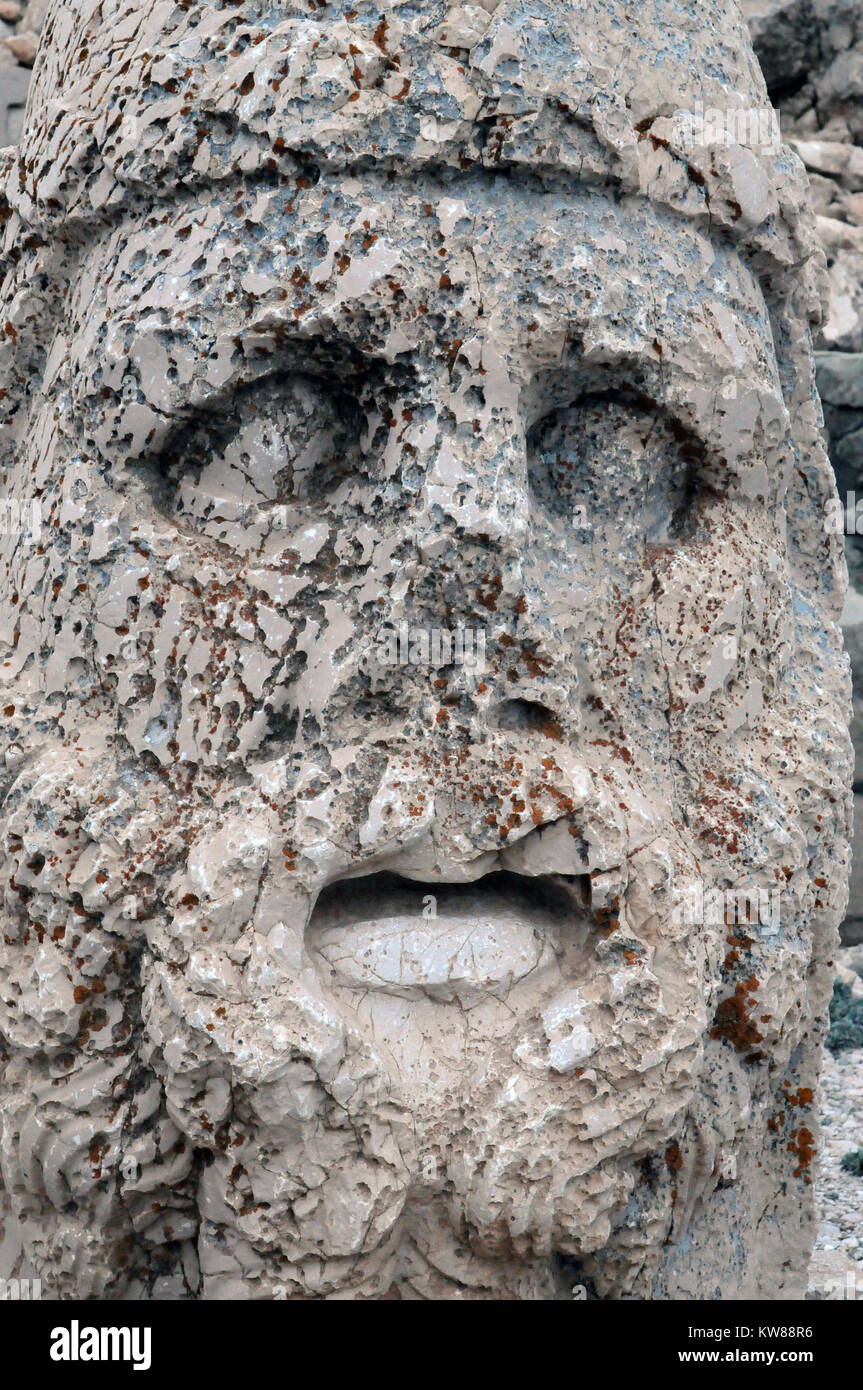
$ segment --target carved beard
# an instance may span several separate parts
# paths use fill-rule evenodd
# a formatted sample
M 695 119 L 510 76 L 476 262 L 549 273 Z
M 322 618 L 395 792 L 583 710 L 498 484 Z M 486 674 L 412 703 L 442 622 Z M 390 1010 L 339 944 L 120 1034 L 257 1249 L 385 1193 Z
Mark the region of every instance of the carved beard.
M 651 1155 L 659 1159 L 682 1121 L 706 1033 L 705 941 L 675 923 L 666 877 L 671 860 L 670 844 L 620 863 L 612 927 L 599 905 L 580 946 L 530 979 L 466 1008 L 415 988 L 382 995 L 331 985 L 300 952 L 313 894 L 285 883 L 285 872 L 261 889 L 259 874 L 249 873 L 244 897 L 257 897 L 254 939 L 242 967 L 256 1002 L 230 1003 L 241 991 L 238 973 L 193 950 L 185 973 L 156 968 L 144 1004 L 149 1059 L 165 1082 L 171 1112 L 183 1114 L 191 1142 L 212 1148 L 212 1126 L 220 1132 L 215 1160 L 202 1177 L 201 1202 L 213 1263 L 211 1296 L 250 1296 L 241 1254 L 232 1276 L 224 1249 L 244 1242 L 256 1252 L 255 1296 L 271 1297 L 274 1283 L 294 1296 L 313 1291 L 303 1283 L 309 1262 L 323 1259 L 316 1292 L 351 1289 L 380 1295 L 409 1268 L 423 1290 L 443 1280 L 433 1269 L 455 1270 L 456 1249 L 464 1245 L 480 1260 L 473 1276 L 487 1293 L 525 1284 L 529 1269 L 557 1253 L 579 1256 L 602 1246 Z M 412 834 L 409 863 L 415 873 L 425 857 L 453 863 L 466 816 L 450 793 L 463 777 L 487 786 L 511 758 L 523 767 L 521 791 L 540 805 L 555 798 L 582 806 L 552 824 L 564 832 L 577 822 L 587 836 L 609 815 L 610 803 L 582 768 L 543 770 L 535 751 L 503 739 L 485 757 L 465 754 L 456 779 L 438 781 L 435 818 Z M 236 865 L 261 832 L 244 830 L 245 806 L 228 829 L 223 821 L 200 861 L 213 866 L 232 844 L 231 893 L 239 888 Z M 429 785 L 429 769 L 393 759 L 374 794 L 368 825 L 393 783 L 403 810 L 413 804 L 412 790 Z M 194 850 L 191 870 L 174 891 L 198 900 L 172 922 L 171 934 L 184 938 L 211 915 L 224 887 L 201 902 Z M 404 849 L 405 826 L 395 809 L 392 832 L 378 835 L 368 869 Z M 673 1004 L 649 966 L 660 936 L 666 938 L 676 984 Z M 213 1012 L 196 992 L 220 978 L 227 983 L 225 1003 Z M 221 1109 L 214 1114 L 213 1071 L 225 1076 Z M 529 863 L 528 840 L 513 845 L 511 862 Z M 564 834 L 564 853 L 576 864 L 574 837 Z M 560 855 L 539 838 L 544 862 Z
M 315 828 L 318 809 L 246 788 L 219 793 L 211 783 L 205 816 L 194 811 L 198 786 L 137 774 L 138 793 L 129 795 L 134 776 L 68 756 L 25 782 L 8 830 L 18 936 L 8 927 L 4 996 L 17 995 L 20 1013 L 3 1028 L 13 1048 L 3 1100 L 5 1182 L 24 1218 L 41 1224 L 46 1269 L 55 1272 L 76 1240 L 74 1286 L 110 1292 L 181 1269 L 188 1288 L 208 1297 L 382 1296 L 396 1282 L 407 1296 L 435 1296 L 456 1281 L 475 1296 L 554 1297 L 554 1257 L 593 1258 L 599 1288 L 604 1247 L 616 1247 L 623 1209 L 635 1199 L 641 1215 L 630 1280 L 704 1190 L 728 1139 L 713 1133 L 697 1085 L 718 996 L 719 964 L 735 928 L 693 928 L 680 918 L 673 893 L 694 874 L 694 854 L 672 823 L 652 826 L 638 845 L 619 815 L 613 855 L 615 803 L 638 806 L 640 789 L 630 773 L 610 784 L 555 748 L 556 758 L 499 733 L 485 751 L 442 756 L 430 777 L 439 794 L 416 823 L 413 792 L 430 785 L 429 762 L 391 756 L 357 823 L 358 843 L 385 801 L 396 809 L 360 863 L 369 869 L 408 849 L 414 866 L 464 857 L 464 827 L 474 829 L 473 859 L 499 852 L 498 826 L 476 833 L 476 816 L 459 799 L 463 779 L 532 800 L 542 833 L 513 838 L 504 853 L 520 872 L 547 871 L 559 833 L 574 855 L 593 843 L 606 846 L 606 866 L 593 868 L 593 921 L 581 955 L 566 958 L 516 1007 L 508 1000 L 493 1024 L 465 1030 L 458 1064 L 444 1085 L 416 1084 L 394 1041 L 379 1043 L 353 993 L 328 983 L 303 950 L 303 933 L 317 889 L 357 865 Z M 74 865 L 52 862 L 44 806 L 65 801 Z M 737 854 L 721 858 L 715 881 L 752 879 L 751 845 L 740 835 Z M 51 962 L 58 994 L 34 1004 L 34 974 Z M 155 860 L 178 864 L 167 893 L 153 893 Z M 582 1065 L 568 1046 L 582 1029 L 591 1036 Z M 458 1005 L 425 1002 L 424 1008 L 450 1011 L 455 1028 L 466 1017 Z M 82 982 L 67 1001 L 60 975 L 76 972 Z M 102 1037 L 110 1027 L 115 1043 L 100 1061 Z M 203 1280 L 198 1286 L 193 1243 L 197 1233 Z M 703 1152 L 677 1176 L 694 1142 Z M 580 988 L 584 1007 L 566 1009 Z M 161 843 L 152 826 L 172 826 Z

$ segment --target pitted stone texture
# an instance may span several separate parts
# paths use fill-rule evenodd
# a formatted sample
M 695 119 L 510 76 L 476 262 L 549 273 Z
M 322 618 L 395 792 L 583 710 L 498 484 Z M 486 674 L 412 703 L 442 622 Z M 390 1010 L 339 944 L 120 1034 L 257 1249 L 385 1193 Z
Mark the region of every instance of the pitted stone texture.
M 822 525 L 835 486 L 823 446 L 810 343 L 825 281 L 801 163 L 791 152 L 682 145 L 678 116 L 699 102 L 763 107 L 767 95 L 736 6 L 723 3 L 482 4 L 144 5 L 81 1 L 50 6 L 22 147 L 7 158 L 2 331 L 6 471 L 21 524 L 5 543 L 0 668 L 6 691 L 0 1171 L 28 1266 L 61 1296 L 563 1298 L 581 1280 L 599 1297 L 787 1297 L 803 1292 L 814 1227 L 810 1169 L 818 1151 L 816 1092 L 836 930 L 846 899 L 850 799 L 849 682 L 837 625 L 846 587 L 841 542 Z M 781 894 L 774 923 L 692 918 L 680 908 L 701 890 Z M 485 664 L 433 657 L 415 634 L 478 630 Z

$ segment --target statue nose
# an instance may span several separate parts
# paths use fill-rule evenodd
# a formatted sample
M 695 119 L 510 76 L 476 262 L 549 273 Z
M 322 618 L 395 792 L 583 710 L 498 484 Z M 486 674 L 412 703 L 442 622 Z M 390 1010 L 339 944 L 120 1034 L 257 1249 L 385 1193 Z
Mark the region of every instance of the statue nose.
M 442 554 L 454 532 L 459 539 L 474 540 L 491 547 L 503 558 L 519 558 L 524 554 L 529 534 L 529 506 L 527 457 L 523 430 L 513 421 L 507 431 L 497 430 L 469 438 L 451 437 L 443 440 L 425 475 L 416 514 L 419 544 L 422 552 L 430 557 Z

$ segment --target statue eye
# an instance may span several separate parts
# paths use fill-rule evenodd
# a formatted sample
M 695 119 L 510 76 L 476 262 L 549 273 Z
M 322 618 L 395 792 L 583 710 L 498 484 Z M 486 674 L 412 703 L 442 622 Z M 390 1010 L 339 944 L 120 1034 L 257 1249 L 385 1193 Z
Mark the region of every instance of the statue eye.
M 225 411 L 202 414 L 182 427 L 162 450 L 152 479 L 158 507 L 184 529 L 195 530 L 229 544 L 253 544 L 265 533 L 284 524 L 286 506 L 300 525 L 310 506 L 321 511 L 362 464 L 362 411 L 355 397 L 322 378 L 296 374 L 271 379 L 240 392 Z
M 698 442 L 658 408 L 630 404 L 618 397 L 593 395 L 549 415 L 536 426 L 528 437 L 529 481 L 534 510 L 542 526 L 557 531 L 570 527 L 588 535 L 615 532 L 624 547 L 629 543 L 663 544 L 682 539 L 689 529 L 702 450 Z

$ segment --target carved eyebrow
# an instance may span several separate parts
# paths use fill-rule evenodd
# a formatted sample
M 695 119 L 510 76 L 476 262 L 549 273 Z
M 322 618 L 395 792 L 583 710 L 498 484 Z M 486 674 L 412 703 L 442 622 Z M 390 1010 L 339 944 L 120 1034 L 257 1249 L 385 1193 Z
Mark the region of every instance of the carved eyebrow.
M 781 379 L 779 360 L 767 312 L 756 305 L 736 304 L 730 311 L 745 350 L 746 372 L 739 364 L 717 374 L 707 391 L 703 380 L 694 374 L 687 346 L 689 334 L 695 326 L 714 335 L 718 346 L 723 338 L 713 317 L 701 314 L 684 303 L 680 318 L 656 325 L 656 337 L 651 344 L 643 340 L 631 343 L 612 360 L 584 362 L 575 343 L 573 355 L 559 370 L 592 383 L 582 388 L 583 392 L 625 392 L 624 398 L 645 411 L 660 410 L 672 428 L 699 442 L 704 450 L 726 465 L 730 458 L 744 459 L 748 448 L 738 428 L 735 432 L 740 450 L 729 449 L 729 433 L 734 401 L 757 383 L 760 392 L 772 393 L 781 412 L 787 414 Z M 770 450 L 782 448 L 781 442 L 762 441 Z M 723 389 L 730 380 L 735 388 L 730 396 L 724 396 Z M 748 350 L 757 344 L 757 357 Z
M 636 346 L 615 362 L 585 362 L 576 348 L 568 362 L 548 374 L 548 380 L 535 396 L 525 422 L 528 436 L 548 417 L 556 412 L 591 402 L 598 403 L 604 400 L 622 405 L 640 413 L 660 417 L 683 439 L 697 440 L 705 450 L 715 449 L 717 442 L 709 419 L 700 418 L 697 410 L 688 406 L 684 392 L 675 390 L 678 376 L 673 364 L 663 364 L 662 355 Z M 680 381 L 684 386 L 688 378 L 681 374 Z
M 373 372 L 378 363 L 372 355 L 363 356 L 349 341 L 339 336 L 305 338 L 289 334 L 271 348 L 255 345 L 248 353 L 238 341 L 235 350 L 243 354 L 220 385 L 200 398 L 179 403 L 178 414 L 215 413 L 225 409 L 239 393 L 246 393 L 276 382 L 279 378 L 299 374 L 324 381 L 345 380 L 358 384 Z
M 240 422 L 240 415 L 247 402 L 263 397 L 280 383 L 317 382 L 331 395 L 334 406 L 339 409 L 353 398 L 350 391 L 351 382 L 345 383 L 344 373 L 337 377 L 332 373 L 281 365 L 277 368 L 251 381 L 236 383 L 222 391 L 217 396 L 178 413 L 166 436 L 160 443 L 156 452 L 163 454 L 182 439 L 201 430 L 209 431 L 214 440 L 227 442 Z M 346 385 L 347 389 L 337 390 L 333 388 Z
M 343 334 L 301 336 L 295 332 L 281 333 L 265 346 L 251 341 L 260 326 L 252 326 L 232 339 L 226 337 L 205 346 L 188 337 L 157 329 L 159 349 L 168 372 L 181 363 L 183 381 L 161 380 L 158 394 L 143 391 L 143 400 L 124 400 L 121 391 L 98 386 L 79 397 L 78 406 L 92 419 L 113 402 L 118 438 L 123 435 L 123 424 L 130 411 L 145 409 L 152 415 L 154 427 L 152 442 L 148 438 L 146 449 L 135 452 L 135 457 L 161 449 L 176 431 L 199 419 L 215 419 L 226 414 L 238 394 L 260 389 L 283 376 L 301 374 L 331 384 L 340 382 L 358 386 L 386 370 L 403 374 L 410 369 L 404 364 L 388 364 L 372 351 L 365 351 Z M 152 340 L 143 334 L 133 339 L 124 355 L 126 363 L 140 371 Z M 214 347 L 221 366 L 220 380 L 215 384 L 204 369 Z M 94 367 L 99 366 L 98 348 L 87 355 Z M 218 350 L 227 344 L 231 349 L 228 364 Z

